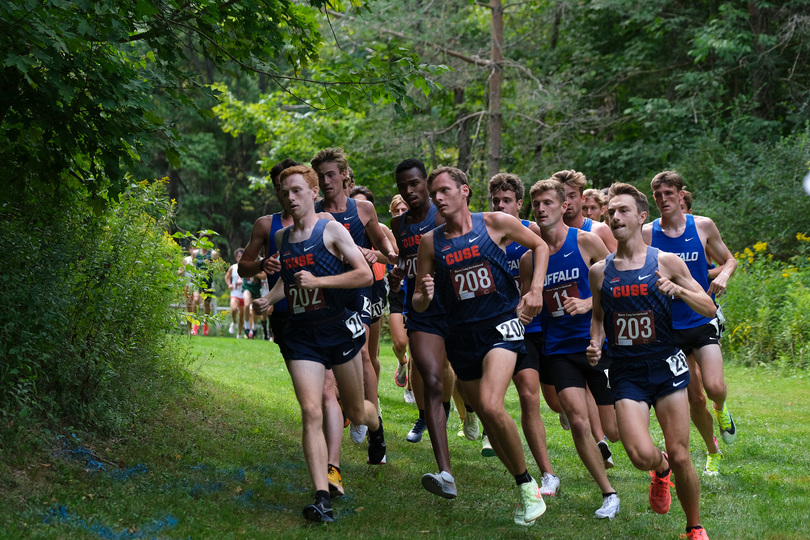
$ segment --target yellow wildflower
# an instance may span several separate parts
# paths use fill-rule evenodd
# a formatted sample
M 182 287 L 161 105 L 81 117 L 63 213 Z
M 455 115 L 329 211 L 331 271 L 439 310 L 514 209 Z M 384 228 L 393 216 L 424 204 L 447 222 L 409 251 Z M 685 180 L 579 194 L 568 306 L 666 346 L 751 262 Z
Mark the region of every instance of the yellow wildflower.
M 767 249 L 767 243 L 765 242 L 757 242 L 753 247 L 755 251 L 759 252 L 763 251 Z
M 806 235 L 800 232 L 796 234 L 796 238 L 799 242 L 800 241 L 810 242 L 810 236 Z

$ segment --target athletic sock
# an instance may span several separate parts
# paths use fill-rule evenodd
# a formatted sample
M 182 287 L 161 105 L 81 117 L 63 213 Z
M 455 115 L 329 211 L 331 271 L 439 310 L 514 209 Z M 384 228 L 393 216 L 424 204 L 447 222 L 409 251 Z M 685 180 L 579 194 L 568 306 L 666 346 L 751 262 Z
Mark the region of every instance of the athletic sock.
M 425 418 L 425 410 L 423 409 L 419 409 L 418 414 L 419 412 L 418 418 L 424 420 Z
M 445 402 L 442 402 L 444 407 L 446 418 L 446 420 L 449 420 L 450 409 L 451 405 L 449 401 Z
M 687 534 L 693 530 L 698 529 L 702 529 L 703 527 L 699 525 L 698 526 L 688 527 L 686 529 Z
M 521 485 L 532 481 L 532 477 L 529 475 L 528 470 L 527 470 L 522 473 L 518 475 L 515 475 L 516 484 Z
M 474 413 L 474 411 L 470 405 L 466 403 L 464 403 L 464 407 L 466 412 L 470 413 Z
M 331 498 L 328 491 L 322 490 L 317 490 L 315 497 L 317 502 L 324 502 L 326 506 L 331 507 Z
M 663 478 L 667 476 L 670 473 L 671 469 L 672 468 L 667 468 L 663 473 L 660 473 L 656 471 L 656 473 L 655 473 L 658 478 Z
M 607 498 L 612 495 L 616 495 L 618 494 L 614 491 L 607 493 L 603 493 L 603 498 Z

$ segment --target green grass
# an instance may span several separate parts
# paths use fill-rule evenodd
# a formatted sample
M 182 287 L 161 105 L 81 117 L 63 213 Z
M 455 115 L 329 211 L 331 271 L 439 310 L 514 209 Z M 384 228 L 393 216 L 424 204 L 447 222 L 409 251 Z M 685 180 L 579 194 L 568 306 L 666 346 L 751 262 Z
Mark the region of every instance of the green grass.
M 655 515 L 647 504 L 648 475 L 632 468 L 620 444 L 612 445 L 616 466 L 608 474 L 623 503 L 614 522 L 594 520 L 593 512 L 601 503 L 599 492 L 577 457 L 569 432 L 562 431 L 555 415 L 543 405 L 552 464 L 562 481 L 560 496 L 547 499 L 548 509 L 533 528 L 524 529 L 511 523 L 518 489 L 497 458 L 482 459 L 479 444 L 457 437 L 458 417 L 453 411 L 447 437 L 460 497 L 450 502 L 424 492 L 419 480 L 422 473 L 436 470 L 428 436 L 418 445 L 403 441 L 417 413 L 393 382 L 394 358 L 384 343 L 380 392 L 388 444 L 388 465 L 375 467 L 366 465 L 366 445 L 354 446 L 345 432 L 341 466 L 347 495 L 335 501 L 336 522 L 325 526 L 309 525 L 301 516 L 301 508 L 312 500 L 311 485 L 300 447 L 299 411 L 285 367 L 273 343 L 222 338 L 195 338 L 191 346 L 201 359 L 193 366 L 193 384 L 167 401 L 159 414 L 129 428 L 126 438 L 73 441 L 68 432 L 69 449 L 81 445 L 102 460 L 104 472 L 56 444 L 38 455 L 20 456 L 0 466 L 0 536 L 6 538 L 303 538 L 316 537 L 411 538 L 432 536 L 474 538 L 679 538 L 685 519 L 676 498 L 669 515 Z M 712 538 L 806 538 L 810 529 L 810 388 L 801 376 L 783 376 L 763 368 L 727 367 L 730 406 L 741 431 L 734 446 L 725 448 L 724 476 L 701 480 L 703 523 Z M 705 458 L 693 429 L 692 452 L 695 467 L 702 471 Z M 510 388 L 506 406 L 517 417 L 517 396 Z M 538 471 L 526 448 L 530 473 Z M 653 420 L 654 441 L 662 440 Z

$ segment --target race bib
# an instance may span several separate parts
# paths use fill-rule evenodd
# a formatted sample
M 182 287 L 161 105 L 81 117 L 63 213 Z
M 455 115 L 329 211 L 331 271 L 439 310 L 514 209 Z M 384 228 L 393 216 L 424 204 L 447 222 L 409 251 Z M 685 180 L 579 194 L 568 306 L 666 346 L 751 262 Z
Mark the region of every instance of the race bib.
M 378 301 L 371 305 L 371 319 L 382 317 L 384 309 L 384 303 L 383 299 L 378 300 Z
M 566 313 L 563 306 L 565 298 L 569 297 L 576 298 L 580 298 L 579 291 L 576 282 L 569 282 L 556 285 L 552 287 L 544 289 L 543 294 L 544 305 L 545 305 L 552 317 L 563 317 Z
M 523 340 L 524 334 L 524 326 L 518 318 L 499 323 L 496 328 L 502 336 L 504 341 L 519 341 Z
M 409 254 L 404 259 L 404 274 L 406 278 L 411 279 L 415 278 L 417 274 L 417 254 Z
M 288 302 L 291 307 L 293 314 L 315 311 L 326 307 L 323 291 L 319 288 L 311 289 L 303 289 L 296 286 L 285 284 L 285 290 Z
M 456 295 L 459 300 L 466 300 L 474 297 L 483 296 L 496 291 L 494 280 L 489 261 L 484 261 L 477 264 L 457 269 L 451 270 L 451 277 Z
M 615 344 L 619 346 L 626 346 L 641 345 L 651 343 L 655 341 L 655 335 L 654 314 L 652 310 L 636 312 L 614 312 L 613 317 L 614 332 Z
M 346 320 L 345 324 L 352 334 L 352 339 L 357 338 L 363 335 L 365 331 L 363 324 L 358 313 L 353 313 L 353 315 Z
M 678 376 L 688 371 L 688 366 L 685 354 L 680 349 L 676 354 L 669 357 L 666 360 L 669 365 L 671 371 L 674 376 Z

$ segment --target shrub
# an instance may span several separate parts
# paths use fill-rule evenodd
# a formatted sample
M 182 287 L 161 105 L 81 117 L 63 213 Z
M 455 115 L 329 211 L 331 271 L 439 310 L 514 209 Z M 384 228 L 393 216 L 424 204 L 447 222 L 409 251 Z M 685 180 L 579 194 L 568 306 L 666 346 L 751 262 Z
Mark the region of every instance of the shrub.
M 182 256 L 179 247 L 166 232 L 173 207 L 166 197 L 164 182 L 133 184 L 98 215 L 89 201 L 61 197 L 46 205 L 22 201 L 4 204 L 0 212 L 0 278 L 4 295 L 0 323 L 0 422 L 5 426 L 3 444 L 5 449 L 19 441 L 14 439 L 37 421 L 49 426 L 62 424 L 111 433 L 130 425 L 138 409 L 145 406 L 162 384 L 174 380 L 185 355 L 170 331 L 177 326 L 178 312 L 171 304 L 181 302 L 183 284 L 177 273 Z
M 794 237 L 799 243 L 798 252 L 786 262 L 777 261 L 768 251 L 768 243 L 759 242 L 735 255 L 739 264 L 738 270 L 730 281 L 723 308 L 727 321 L 724 342 L 733 358 L 748 365 L 764 363 L 773 364 L 786 369 L 805 369 L 810 367 L 810 236 L 798 232 Z

